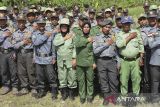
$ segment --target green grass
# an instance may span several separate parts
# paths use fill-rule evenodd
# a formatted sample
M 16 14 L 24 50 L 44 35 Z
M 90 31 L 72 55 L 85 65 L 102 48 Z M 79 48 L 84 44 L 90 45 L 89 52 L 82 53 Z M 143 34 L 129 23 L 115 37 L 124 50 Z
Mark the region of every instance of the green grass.
M 51 99 L 51 95 L 49 92 L 45 97 L 40 99 L 36 99 L 30 96 L 32 95 L 30 94 L 24 96 L 18 97 L 11 94 L 13 93 L 9 93 L 9 94 L 2 96 L 0 96 L 0 107 L 105 107 L 102 104 L 103 99 L 101 98 L 97 95 L 94 99 L 94 100 L 92 104 L 84 103 L 86 104 L 80 104 L 79 97 L 76 97 L 75 101 L 70 101 L 72 100 L 67 99 L 65 102 L 60 100 L 60 99 L 61 98 L 60 93 L 57 100 L 53 102 Z M 159 104 L 140 104 L 138 105 L 136 106 L 138 107 L 159 107 Z M 110 104 L 106 107 L 121 107 L 123 106 Z

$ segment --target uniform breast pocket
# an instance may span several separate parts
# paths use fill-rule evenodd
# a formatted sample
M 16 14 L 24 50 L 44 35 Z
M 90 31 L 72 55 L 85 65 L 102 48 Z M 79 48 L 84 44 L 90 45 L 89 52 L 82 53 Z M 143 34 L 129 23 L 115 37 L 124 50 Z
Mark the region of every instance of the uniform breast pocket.
M 131 41 L 132 45 L 136 48 L 138 48 L 139 44 L 137 39 L 135 39 Z
M 74 47 L 73 42 L 72 44 L 72 40 L 67 41 L 65 43 L 65 47 L 66 45 L 69 49 L 73 49 Z

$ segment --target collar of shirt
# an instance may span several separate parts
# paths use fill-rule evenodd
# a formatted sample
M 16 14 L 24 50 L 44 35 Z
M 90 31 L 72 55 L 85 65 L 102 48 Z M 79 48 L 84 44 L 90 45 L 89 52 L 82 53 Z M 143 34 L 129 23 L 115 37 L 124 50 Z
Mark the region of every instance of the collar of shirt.
M 27 28 L 25 28 L 22 32 L 19 28 L 18 33 L 24 33 L 28 32 Z
M 0 28 L 0 31 L 6 32 L 4 31 L 9 31 L 9 28 L 7 26 L 6 28 L 2 28 L 4 29 Z
M 105 35 L 103 33 L 101 34 L 102 38 L 107 39 L 107 38 L 111 38 L 111 34 Z

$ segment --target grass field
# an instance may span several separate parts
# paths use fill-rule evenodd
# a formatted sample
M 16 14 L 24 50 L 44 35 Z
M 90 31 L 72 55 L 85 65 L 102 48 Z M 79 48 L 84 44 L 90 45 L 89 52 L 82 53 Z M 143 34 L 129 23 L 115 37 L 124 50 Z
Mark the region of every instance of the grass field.
M 84 104 L 80 104 L 79 97 L 76 97 L 75 101 L 70 101 L 72 100 L 67 99 L 65 102 L 60 100 L 61 97 L 59 93 L 59 95 L 57 100 L 53 102 L 51 99 L 51 95 L 49 92 L 44 98 L 40 99 L 38 99 L 38 100 L 32 97 L 31 98 L 31 94 L 25 95 L 26 96 L 17 97 L 13 95 L 11 94 L 13 93 L 10 93 L 4 96 L 0 96 L 0 107 L 105 107 L 102 104 L 103 99 L 98 96 L 95 97 L 93 103 L 91 104 L 86 103 Z M 141 104 L 137 105 L 137 107 L 159 107 L 160 105 L 160 104 Z M 106 107 L 121 107 L 123 106 L 110 104 Z

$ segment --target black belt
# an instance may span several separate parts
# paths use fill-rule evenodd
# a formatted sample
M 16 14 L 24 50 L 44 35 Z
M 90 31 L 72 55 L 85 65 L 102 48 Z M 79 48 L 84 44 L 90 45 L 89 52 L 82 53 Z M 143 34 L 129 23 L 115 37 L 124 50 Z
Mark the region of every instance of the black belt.
M 15 49 L 11 48 L 8 49 L 0 48 L 0 52 L 4 53 L 2 54 L 7 54 L 13 51 Z
M 36 56 L 41 57 L 48 57 L 52 56 L 52 53 L 47 54 L 41 53 L 36 53 Z
M 109 57 L 105 56 L 107 57 L 99 57 L 99 59 L 108 60 L 115 59 L 115 57 Z
M 20 53 L 29 53 L 33 52 L 33 49 L 22 49 L 21 48 Z
M 139 55 L 135 56 L 137 57 L 132 58 L 128 58 L 121 55 L 119 55 L 120 57 L 121 58 L 128 61 L 133 61 L 139 58 L 141 56 Z

